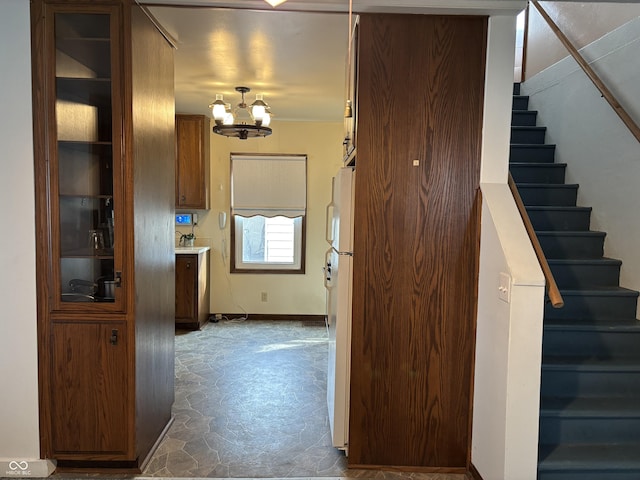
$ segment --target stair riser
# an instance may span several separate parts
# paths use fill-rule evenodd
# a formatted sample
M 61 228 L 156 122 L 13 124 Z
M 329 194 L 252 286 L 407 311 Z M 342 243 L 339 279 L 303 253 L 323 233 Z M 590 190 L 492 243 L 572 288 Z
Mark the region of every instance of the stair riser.
M 519 97 L 521 96 L 514 96 L 512 109 L 515 110 L 528 110 L 529 97 L 525 96 Z
M 511 143 L 518 144 L 545 144 L 545 133 L 546 133 L 544 129 L 518 129 L 512 128 L 511 135 Z
M 512 117 L 511 126 L 535 126 L 537 119 L 537 112 L 533 111 L 512 111 Z
M 518 187 L 519 193 L 525 205 L 540 206 L 575 206 L 577 197 L 577 188 L 556 188 L 552 187 L 548 188 L 532 187 L 528 187 L 521 183 Z
M 541 417 L 539 442 L 541 445 L 576 444 L 611 443 L 633 443 L 640 442 L 640 418 L 580 418 L 558 417 Z
M 527 211 L 535 231 L 588 231 L 590 226 L 590 211 L 586 210 L 564 210 L 560 211 L 540 210 L 532 210 Z
M 574 236 L 570 235 L 557 235 L 538 234 L 538 240 L 547 258 L 554 259 L 599 258 L 603 257 L 604 236 L 598 235 L 578 235 Z
M 538 472 L 537 480 L 636 480 L 640 479 L 640 470 L 635 470 L 631 471 L 627 470 L 620 471 L 616 471 L 615 465 L 612 465 L 612 469 L 605 471 L 593 471 L 589 472 L 579 471 L 545 472 Z
M 543 341 L 543 355 L 562 356 L 594 357 L 606 359 L 618 359 L 627 358 L 640 359 L 640 332 L 582 331 L 550 329 L 545 329 Z
M 510 165 L 510 172 L 516 183 L 543 183 L 562 184 L 565 180 L 565 173 L 566 165 L 552 164 L 537 165 L 534 164 L 530 165 Z
M 551 264 L 550 267 L 559 288 L 574 288 L 600 286 L 619 286 L 620 265 L 595 265 L 591 264 L 579 265 L 555 265 Z
M 571 398 L 584 397 L 622 396 L 627 395 L 637 397 L 640 403 L 640 372 L 613 372 L 609 371 L 601 372 L 565 370 L 561 371 L 547 370 L 543 367 L 541 385 L 541 396 L 567 397 Z
M 520 83 L 514 82 L 513 87 L 513 95 L 520 95 L 520 87 L 521 87 Z
M 538 145 L 534 146 L 516 145 L 510 145 L 510 154 L 509 161 L 512 162 L 535 163 L 553 163 L 555 160 L 555 145 Z
M 572 318 L 595 319 L 600 317 L 612 319 L 618 318 L 623 319 L 635 318 L 637 301 L 637 298 L 632 296 L 593 296 L 589 295 L 581 296 L 567 295 L 563 295 L 564 308 L 554 309 L 549 303 L 545 304 L 545 318 L 550 319 L 568 319 Z

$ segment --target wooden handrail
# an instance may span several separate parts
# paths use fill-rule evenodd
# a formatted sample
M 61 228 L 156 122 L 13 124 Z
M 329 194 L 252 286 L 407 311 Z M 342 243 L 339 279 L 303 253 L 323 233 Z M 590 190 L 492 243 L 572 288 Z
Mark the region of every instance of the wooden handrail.
M 593 83 L 637 140 L 640 142 L 640 128 L 624 109 L 591 67 L 560 29 L 537 0 L 529 0 L 544 19 L 555 34 Z
M 508 183 L 527 232 L 544 275 L 546 282 L 547 292 L 551 303 L 554 308 L 561 308 L 565 305 L 562 296 L 558 288 L 534 229 L 523 202 L 510 172 L 508 178 Z

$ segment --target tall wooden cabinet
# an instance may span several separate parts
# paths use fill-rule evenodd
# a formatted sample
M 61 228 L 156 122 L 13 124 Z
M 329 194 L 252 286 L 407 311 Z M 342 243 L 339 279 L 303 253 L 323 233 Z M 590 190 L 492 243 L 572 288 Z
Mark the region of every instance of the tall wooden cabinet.
M 210 161 L 210 123 L 209 118 L 203 115 L 192 115 L 178 114 L 176 120 L 176 209 L 209 209 Z
M 487 19 L 483 17 L 362 14 L 358 28 L 358 110 L 353 260 L 353 305 L 349 466 L 394 466 L 429 471 L 465 472 L 470 464 L 471 416 L 479 242 L 479 174 Z
M 173 50 L 142 10 L 128 0 L 97 0 L 91 1 L 33 0 L 31 5 L 32 33 L 35 180 L 36 186 L 38 313 L 41 455 L 58 461 L 59 468 L 122 468 L 138 471 L 171 419 L 174 372 L 173 340 L 174 292 L 173 221 L 174 203 L 174 125 Z

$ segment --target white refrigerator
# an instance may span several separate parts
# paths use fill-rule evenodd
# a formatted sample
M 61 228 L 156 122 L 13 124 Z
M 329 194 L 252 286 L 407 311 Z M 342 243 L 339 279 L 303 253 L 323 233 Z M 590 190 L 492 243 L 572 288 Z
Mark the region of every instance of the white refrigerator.
M 340 169 L 334 178 L 332 200 L 327 209 L 327 240 L 330 246 L 325 258 L 325 286 L 327 290 L 327 318 L 329 341 L 327 399 L 330 424 L 333 446 L 348 452 L 349 401 L 352 303 L 352 256 L 353 234 L 353 200 L 355 176 L 355 169 L 348 167 Z

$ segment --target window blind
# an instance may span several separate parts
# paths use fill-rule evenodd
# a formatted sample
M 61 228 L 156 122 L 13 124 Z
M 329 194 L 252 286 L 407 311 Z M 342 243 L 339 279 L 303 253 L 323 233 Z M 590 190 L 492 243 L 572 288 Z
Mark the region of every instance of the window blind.
M 283 216 L 292 218 L 304 215 L 306 210 L 306 155 L 261 155 L 231 154 L 231 213 L 247 217 L 258 215 L 268 217 Z

